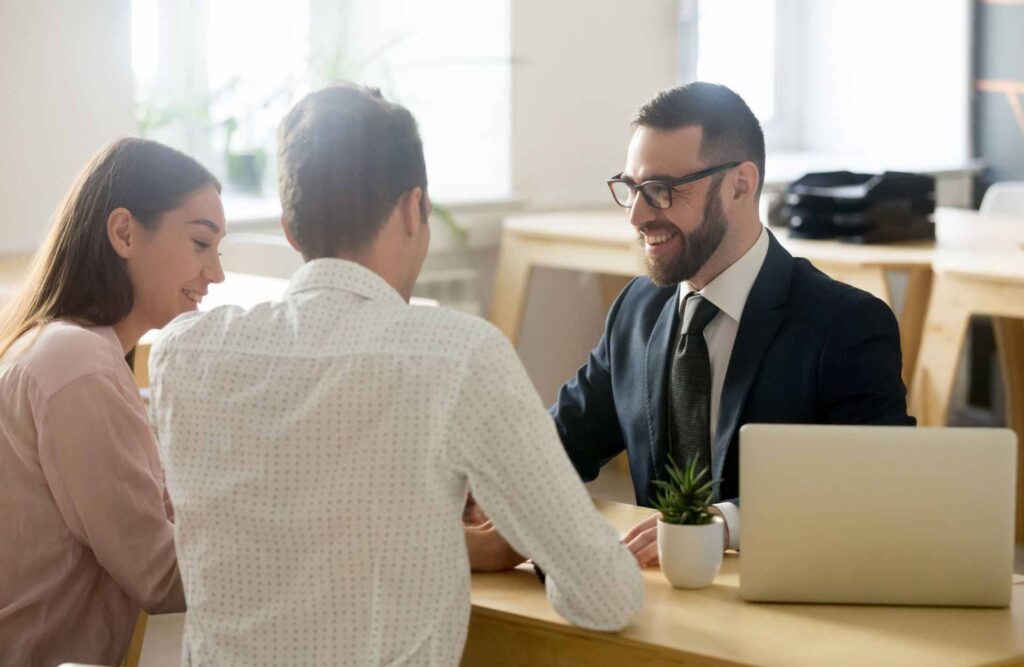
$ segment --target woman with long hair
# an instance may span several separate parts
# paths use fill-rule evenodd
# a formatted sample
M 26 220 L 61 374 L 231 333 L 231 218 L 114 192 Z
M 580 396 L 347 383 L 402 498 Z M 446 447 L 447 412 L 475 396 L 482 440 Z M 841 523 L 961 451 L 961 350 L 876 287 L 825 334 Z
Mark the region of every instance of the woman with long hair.
M 0 312 L 0 664 L 52 665 L 67 661 L 115 665 L 127 649 L 139 610 L 162 613 L 185 610 L 185 602 L 173 544 L 173 516 L 153 433 L 127 361 L 141 335 L 196 307 L 210 284 L 224 279 L 216 249 L 226 230 L 218 180 L 196 161 L 159 143 L 125 138 L 106 147 L 91 160 L 67 196 L 19 294 Z

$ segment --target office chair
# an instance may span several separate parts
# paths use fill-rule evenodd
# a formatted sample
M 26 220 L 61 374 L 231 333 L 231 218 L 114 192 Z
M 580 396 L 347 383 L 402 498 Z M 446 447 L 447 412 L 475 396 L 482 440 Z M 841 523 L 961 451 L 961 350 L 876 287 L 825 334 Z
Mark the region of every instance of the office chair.
M 979 209 L 982 214 L 1017 216 L 1024 217 L 1024 182 L 1018 182 L 1004 181 L 991 185 L 984 196 Z

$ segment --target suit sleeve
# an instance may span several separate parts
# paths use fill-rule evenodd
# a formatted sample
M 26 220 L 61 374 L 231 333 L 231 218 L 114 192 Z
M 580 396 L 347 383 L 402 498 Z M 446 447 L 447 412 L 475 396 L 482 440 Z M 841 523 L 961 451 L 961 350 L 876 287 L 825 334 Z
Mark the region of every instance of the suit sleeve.
M 586 483 L 598 477 L 600 468 L 626 448 L 617 415 L 613 396 L 610 345 L 616 320 L 625 297 L 634 283 L 635 278 L 622 291 L 610 309 L 602 337 L 590 354 L 587 363 L 578 370 L 575 376 L 561 387 L 556 401 L 549 411 L 555 422 L 559 437 L 576 471 Z
M 906 396 L 907 391 L 901 377 L 902 363 L 898 324 L 892 311 L 883 301 L 865 294 L 847 309 L 836 321 L 824 345 L 820 361 L 818 389 L 823 413 L 822 423 L 834 424 L 915 425 L 917 420 L 907 414 Z

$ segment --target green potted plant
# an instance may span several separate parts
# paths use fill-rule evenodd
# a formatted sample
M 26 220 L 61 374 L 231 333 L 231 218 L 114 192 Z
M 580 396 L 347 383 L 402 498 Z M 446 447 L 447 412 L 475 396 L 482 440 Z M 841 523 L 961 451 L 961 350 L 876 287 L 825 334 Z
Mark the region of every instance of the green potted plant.
M 724 535 L 723 519 L 711 513 L 711 502 L 715 488 L 720 480 L 712 480 L 707 467 L 697 470 L 698 458 L 695 454 L 686 464 L 685 468 L 680 468 L 670 455 L 667 469 L 669 481 L 654 481 L 657 491 L 652 504 L 662 515 L 657 525 L 658 550 L 661 569 L 671 584 L 677 588 L 694 589 L 710 586 L 721 567 Z
M 232 139 L 238 129 L 238 120 L 234 117 L 229 117 L 223 123 L 226 136 L 225 145 L 225 171 L 227 183 L 237 191 L 259 195 L 262 191 L 263 178 L 267 160 L 266 151 L 261 147 L 257 147 L 246 150 L 236 150 L 232 145 Z

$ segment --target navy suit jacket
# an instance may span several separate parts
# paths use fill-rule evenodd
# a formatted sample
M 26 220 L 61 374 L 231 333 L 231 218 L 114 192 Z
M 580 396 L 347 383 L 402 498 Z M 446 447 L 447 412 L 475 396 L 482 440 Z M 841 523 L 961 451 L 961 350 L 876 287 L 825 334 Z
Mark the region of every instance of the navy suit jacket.
M 722 480 L 717 497 L 739 502 L 739 427 L 746 423 L 859 424 L 914 425 L 916 421 L 906 413 L 906 390 L 901 378 L 901 355 L 898 325 L 890 307 L 872 295 L 827 277 L 804 259 L 794 259 L 769 232 L 769 248 L 743 311 L 722 392 L 712 452 L 713 475 Z M 584 482 L 596 478 L 602 465 L 626 449 L 638 504 L 650 506 L 653 480 L 663 479 L 668 450 L 666 397 L 673 333 L 678 328 L 678 287 L 657 287 L 644 276 L 631 281 L 611 306 L 602 338 L 584 366 L 561 389 L 556 403 L 550 409 L 565 449 Z

